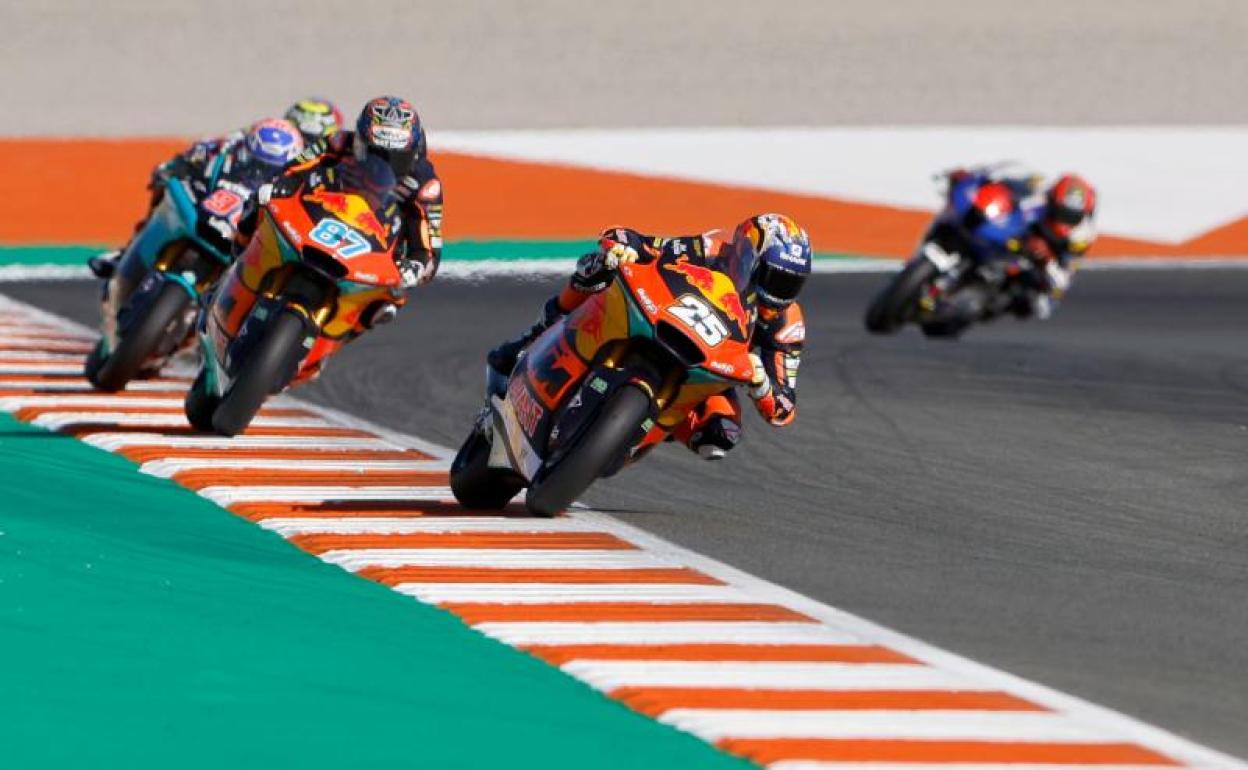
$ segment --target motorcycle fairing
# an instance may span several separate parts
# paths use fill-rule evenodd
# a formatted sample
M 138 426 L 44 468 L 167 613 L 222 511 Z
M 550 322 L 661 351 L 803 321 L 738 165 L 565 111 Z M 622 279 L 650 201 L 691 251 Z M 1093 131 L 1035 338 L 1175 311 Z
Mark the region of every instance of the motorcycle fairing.
M 493 467 L 514 469 L 530 482 L 567 450 L 614 392 L 627 383 L 637 384 L 654 395 L 663 388 L 662 374 L 615 360 L 614 355 L 631 344 L 650 344 L 668 350 L 681 375 L 663 412 L 650 415 L 639 429 L 634 443 L 640 443 L 658 424 L 665 433 L 675 428 L 705 398 L 749 378 L 748 340 L 753 320 L 737 307 L 723 311 L 724 298 L 702 290 L 680 271 L 663 271 L 664 260 L 651 266 L 623 266 L 613 285 L 593 296 L 538 337 L 518 360 L 504 394 L 491 385 L 490 402 L 495 435 L 489 463 Z M 656 325 L 681 320 L 668 309 L 677 302 L 673 289 L 684 295 L 695 291 L 714 300 L 730 333 L 724 338 L 726 361 L 708 356 L 706 363 L 723 363 L 723 374 L 701 365 L 685 366 L 656 333 Z M 702 285 L 723 289 L 723 284 L 704 280 Z

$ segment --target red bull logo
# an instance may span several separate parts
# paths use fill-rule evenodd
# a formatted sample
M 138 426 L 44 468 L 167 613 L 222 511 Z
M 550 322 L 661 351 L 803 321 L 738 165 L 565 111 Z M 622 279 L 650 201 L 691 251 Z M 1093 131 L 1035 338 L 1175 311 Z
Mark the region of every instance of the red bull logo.
M 665 269 L 682 275 L 690 284 L 696 288 L 713 304 L 738 324 L 743 332 L 748 324 L 748 315 L 741 301 L 740 296 L 732 282 L 725 274 L 707 267 L 690 263 L 685 257 L 675 262 L 664 265 Z
M 343 221 L 382 242 L 386 240 L 386 229 L 380 222 L 372 210 L 362 198 L 355 194 L 328 191 L 318 186 L 311 194 L 304 196 L 305 201 L 317 203 L 328 212 L 333 214 Z

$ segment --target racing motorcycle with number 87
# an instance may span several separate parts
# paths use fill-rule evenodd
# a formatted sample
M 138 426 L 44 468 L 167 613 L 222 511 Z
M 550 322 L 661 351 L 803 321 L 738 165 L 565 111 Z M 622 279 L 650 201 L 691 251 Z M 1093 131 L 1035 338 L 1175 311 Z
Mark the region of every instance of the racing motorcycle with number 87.
M 195 428 L 231 436 L 244 431 L 269 396 L 314 376 L 328 357 L 348 341 L 378 325 L 392 320 L 406 300 L 396 259 L 402 225 L 397 212 L 398 182 L 387 163 L 369 155 L 363 162 L 353 158 L 303 179 L 281 179 L 271 197 L 261 197 L 254 236 L 224 277 L 201 316 L 198 326 L 203 363 L 185 401 L 186 417 Z

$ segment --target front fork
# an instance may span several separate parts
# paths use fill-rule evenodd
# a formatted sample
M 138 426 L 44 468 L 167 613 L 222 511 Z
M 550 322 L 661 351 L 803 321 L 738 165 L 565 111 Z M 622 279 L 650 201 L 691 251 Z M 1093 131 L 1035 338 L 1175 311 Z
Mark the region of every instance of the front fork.
M 931 314 L 936 312 L 941 304 L 959 284 L 966 270 L 966 263 L 956 251 L 948 250 L 935 240 L 927 240 L 921 247 L 917 259 L 924 259 L 932 264 L 939 271 L 917 303 L 922 314 Z

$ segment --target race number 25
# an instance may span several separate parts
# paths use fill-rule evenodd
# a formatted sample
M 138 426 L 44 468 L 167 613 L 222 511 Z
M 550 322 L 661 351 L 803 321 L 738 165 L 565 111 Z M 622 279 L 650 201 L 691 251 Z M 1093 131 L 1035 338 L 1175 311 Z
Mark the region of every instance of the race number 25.
M 708 306 L 704 300 L 692 295 L 685 295 L 680 297 L 678 302 L 668 307 L 668 311 L 696 333 L 708 346 L 713 347 L 719 344 L 727 337 L 729 332 L 717 314 Z
M 320 219 L 309 235 L 313 241 L 333 251 L 342 258 L 349 258 L 369 252 L 371 248 L 369 243 L 360 233 L 338 220 L 330 218 Z

